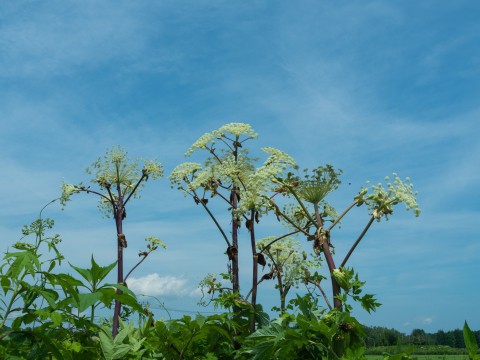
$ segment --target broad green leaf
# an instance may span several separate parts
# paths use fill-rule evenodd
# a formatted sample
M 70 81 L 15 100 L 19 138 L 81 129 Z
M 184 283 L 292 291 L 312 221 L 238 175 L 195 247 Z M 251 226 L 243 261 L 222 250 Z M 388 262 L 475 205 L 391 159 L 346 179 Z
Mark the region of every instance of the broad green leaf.
M 37 329 L 41 331 L 33 331 L 34 336 L 42 340 L 46 348 L 53 354 L 55 358 L 59 359 L 63 359 L 64 358 L 60 352 L 59 351 L 57 345 L 53 343 L 50 339 L 50 337 L 44 334 L 41 330 L 42 329 Z
M 113 360 L 114 346 L 113 340 L 110 333 L 108 332 L 109 330 L 104 331 L 100 331 L 99 334 L 101 348 L 104 356 L 106 360 Z
M 19 278 L 23 271 L 32 275 L 33 277 L 35 270 L 40 268 L 40 264 L 37 255 L 29 251 L 22 251 L 24 252 L 8 253 L 6 254 L 5 259 L 12 258 L 16 258 L 13 262 L 7 272 L 6 275 L 14 279 Z
M 114 345 L 116 346 L 122 343 L 127 336 L 134 330 L 133 328 L 133 324 L 129 324 L 118 332 L 117 336 L 114 339 Z
M 58 274 L 51 274 L 47 272 L 41 272 L 52 284 L 56 284 L 60 285 L 62 289 L 67 296 L 72 296 L 72 297 L 77 305 L 79 302 L 77 286 L 84 286 L 82 282 L 77 279 L 73 278 L 71 275 L 62 273 Z
M 71 350 L 78 353 L 79 352 L 82 350 L 82 346 L 81 343 L 77 342 L 72 342 L 69 348 Z
M 122 344 L 118 345 L 115 345 L 113 354 L 112 359 L 123 359 L 125 355 L 129 353 L 131 349 L 131 346 L 128 344 Z
M 92 254 L 91 261 L 92 264 L 91 273 L 93 277 L 94 285 L 97 286 L 100 284 L 116 265 L 118 261 L 116 261 L 111 264 L 104 267 L 98 265 L 95 261 L 93 256 Z
M 137 339 L 131 339 L 131 342 L 135 343 L 132 346 L 131 350 L 134 352 L 138 352 L 140 349 L 144 341 L 148 339 L 145 337 L 141 339 L 140 340 L 140 341 L 135 340 Z
M 131 307 L 139 312 L 143 312 L 143 308 L 138 302 L 134 294 L 129 290 L 125 287 L 120 285 L 114 284 L 115 285 L 110 284 L 111 288 L 101 288 L 98 292 L 102 294 L 100 299 L 105 305 L 109 305 L 113 300 L 118 300 L 123 304 Z M 125 293 L 117 293 L 115 288 L 123 288 L 129 291 Z
M 465 321 L 463 329 L 463 335 L 464 339 L 469 355 L 470 358 L 473 359 L 477 353 L 478 349 L 478 345 L 476 341 L 475 335 L 473 333 L 470 329 L 466 321 Z
M 203 360 L 218 360 L 218 358 L 214 353 L 208 352 L 210 353 L 205 354 L 205 358 L 204 356 Z
M 75 266 L 70 263 L 68 264 L 77 272 L 86 280 L 91 284 L 93 280 L 93 277 L 90 269 L 85 269 L 78 267 Z
M 79 301 L 78 302 L 78 309 L 81 313 L 82 312 L 89 308 L 96 303 L 100 301 L 103 295 L 103 294 L 99 292 L 94 292 L 96 293 L 92 293 L 78 294 Z
M 41 290 L 38 292 L 48 303 L 52 308 L 56 308 L 56 302 L 58 298 L 59 297 L 57 292 L 51 289 L 44 289 L 46 290 Z
M 3 276 L 2 274 L 1 278 L 0 283 L 4 292 L 5 296 L 7 293 L 7 292 L 11 290 L 11 283 L 10 279 L 6 276 Z
M 63 318 L 61 314 L 57 312 L 51 312 L 49 315 L 49 316 L 52 321 L 54 326 L 58 326 L 62 324 Z
M 104 287 L 108 287 L 109 286 L 115 288 L 119 290 L 123 293 L 135 298 L 136 297 L 134 292 L 124 285 L 119 284 L 115 283 L 108 283 L 110 284 L 105 284 Z

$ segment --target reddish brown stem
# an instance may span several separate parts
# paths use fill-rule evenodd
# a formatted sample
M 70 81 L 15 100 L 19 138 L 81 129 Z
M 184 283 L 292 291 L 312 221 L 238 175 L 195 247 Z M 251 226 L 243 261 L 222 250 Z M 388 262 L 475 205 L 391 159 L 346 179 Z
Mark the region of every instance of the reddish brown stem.
M 253 308 L 253 314 L 250 320 L 250 333 L 255 332 L 255 319 L 256 303 L 258 280 L 258 255 L 256 252 L 256 247 L 254 227 L 255 223 L 255 211 L 251 209 L 250 225 L 249 232 L 250 230 L 250 235 L 252 251 L 253 262 L 252 281 L 252 299 L 251 303 Z
M 123 228 L 122 224 L 123 220 L 122 218 L 124 209 L 121 202 L 122 200 L 120 192 L 119 193 L 119 204 L 117 207 L 116 225 L 117 231 L 117 283 L 122 285 L 123 281 L 123 248 L 124 244 L 120 240 L 123 235 Z M 119 324 L 119 318 L 121 310 L 121 302 L 115 299 L 115 304 L 113 320 L 112 331 L 112 335 L 114 338 L 118 334 Z M 121 293 L 121 291 L 117 289 L 117 293 Z
M 366 233 L 369 229 L 373 222 L 375 218 L 372 216 L 368 223 L 360 235 L 352 246 L 341 264 L 341 267 L 344 267 L 346 264 L 351 255 L 357 246 L 363 238 Z
M 234 212 L 237 207 L 238 203 L 236 192 L 236 188 L 234 187 L 231 193 L 232 199 L 232 246 L 234 250 L 233 255 L 231 260 L 232 266 L 232 285 L 234 293 L 239 293 L 239 274 L 238 253 L 238 226 L 237 222 L 235 218 L 236 216 Z
M 322 234 L 321 237 L 322 237 L 321 241 L 324 255 L 329 268 L 330 274 L 336 269 L 335 263 L 332 254 L 330 250 L 330 239 L 328 231 L 326 234 Z M 334 307 L 341 310 L 342 308 L 342 304 L 338 297 L 341 293 L 341 288 L 335 280 L 331 274 L 332 292 L 334 304 Z M 323 228 L 323 222 L 319 213 L 318 204 L 314 205 L 315 210 L 315 214 L 318 224 L 318 228 L 317 232 Z

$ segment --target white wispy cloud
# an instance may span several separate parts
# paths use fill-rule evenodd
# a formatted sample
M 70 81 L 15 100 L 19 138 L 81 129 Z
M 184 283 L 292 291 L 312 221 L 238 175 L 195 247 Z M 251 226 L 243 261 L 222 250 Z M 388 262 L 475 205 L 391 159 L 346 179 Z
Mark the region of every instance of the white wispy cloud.
M 110 2 L 100 4 L 88 1 L 77 6 L 60 2 L 36 3 L 29 6 L 20 3 L 2 4 L 3 13 L 13 12 L 16 16 L 3 18 L 3 27 L 0 33 L 0 42 L 7 56 L 3 58 L 1 76 L 5 77 L 14 76 L 26 76 L 33 77 L 57 74 L 71 73 L 95 64 L 101 64 L 112 60 L 127 59 L 144 49 L 144 39 L 133 34 L 143 33 L 142 10 L 131 3 L 123 3 L 122 7 Z
M 161 296 L 182 296 L 189 295 L 193 290 L 189 288 L 188 280 L 184 278 L 173 276 L 161 276 L 157 273 L 153 273 L 140 277 L 130 277 L 127 282 L 129 289 L 140 295 Z
M 59 194 L 62 177 L 67 182 L 89 181 L 83 170 L 113 144 L 123 145 L 133 157 L 156 158 L 165 165 L 166 174 L 184 159 L 183 153 L 200 135 L 230 121 L 250 122 L 261 137 L 251 147 L 273 146 L 289 152 L 303 167 L 329 162 L 346 170 L 344 180 L 353 184 L 334 200 L 339 207 L 347 203 L 366 179 L 376 182 L 396 170 L 401 177 L 410 176 L 419 194 L 422 216 L 416 220 L 399 209 L 389 224 L 375 224 L 351 260 L 370 289 L 378 290 L 380 302 L 386 302 L 376 318 L 393 319 L 397 313 L 399 327 L 406 321 L 421 327 L 417 314 L 439 322 L 440 310 L 416 309 L 430 297 L 442 298 L 442 289 L 453 286 L 463 273 L 462 284 L 466 284 L 479 254 L 476 225 L 480 156 L 478 106 L 456 100 L 463 90 L 463 98 L 474 99 L 478 87 L 474 80 L 477 47 L 472 46 L 479 32 L 464 31 L 462 24 L 443 37 L 434 21 L 442 22 L 446 5 L 428 9 L 428 22 L 418 22 L 429 7 L 371 1 L 334 6 L 313 1 L 300 4 L 284 4 L 271 8 L 264 2 L 233 3 L 204 1 L 163 1 L 159 4 L 122 1 L 88 1 L 67 5 L 62 1 L 34 2 L 23 1 L 0 4 L 0 65 L 1 157 L 1 228 L 3 237 L 14 238 L 26 217 L 33 220 L 42 205 Z M 167 178 L 157 183 L 148 182 L 140 200 L 130 202 L 124 229 L 130 245 L 125 252 L 126 267 L 136 264 L 146 236 L 156 235 L 167 243 L 167 249 L 152 253 L 130 280 L 140 289 L 190 298 L 200 295 L 194 285 L 208 272 L 217 273 L 226 269 L 225 244 L 207 215 L 190 200 L 170 189 Z M 116 260 L 114 221 L 101 219 L 94 197 L 77 195 L 62 213 L 52 206 L 45 214 L 58 220 L 56 228 L 63 236 L 62 248 L 73 265 L 88 266 L 91 252 L 102 266 Z M 341 257 L 369 218 L 367 212 L 358 208 L 335 236 L 337 256 Z M 248 287 L 251 256 L 241 231 L 242 288 Z M 262 221 L 260 230 L 265 235 L 281 232 L 275 220 Z M 468 84 L 444 81 L 445 76 L 470 80 Z M 451 295 L 450 303 L 457 303 L 459 295 Z M 222 222 L 228 229 L 229 217 L 222 217 Z M 159 276 L 181 272 L 187 276 Z

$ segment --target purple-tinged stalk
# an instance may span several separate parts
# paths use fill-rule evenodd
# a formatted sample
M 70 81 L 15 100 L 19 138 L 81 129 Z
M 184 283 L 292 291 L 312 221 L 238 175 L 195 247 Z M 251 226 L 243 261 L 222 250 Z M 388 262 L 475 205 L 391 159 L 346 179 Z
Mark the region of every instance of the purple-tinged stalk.
M 195 150 L 205 150 L 210 154 L 205 161 L 205 169 L 199 163 L 184 163 L 176 167 L 170 176 L 171 183 L 187 195 L 192 196 L 197 204 L 201 204 L 214 222 L 227 244 L 227 254 L 229 261 L 229 272 L 233 292 L 238 294 L 240 290 L 239 267 L 238 251 L 239 247 L 239 229 L 242 218 L 236 212 L 241 200 L 241 192 L 245 191 L 245 186 L 242 179 L 252 166 L 246 152 L 242 149 L 244 141 L 258 137 L 248 124 L 232 123 L 225 125 L 211 133 L 204 134 L 192 145 L 185 155 L 190 156 Z M 229 208 L 231 227 L 231 240 L 227 239 L 226 232 L 207 205 L 208 201 L 205 197 L 206 193 L 210 193 L 211 197 L 217 197 L 225 201 Z M 225 145 L 219 152 L 215 147 L 219 143 Z M 229 195 L 221 194 L 222 190 L 226 191 Z M 199 190 L 203 190 L 203 196 L 199 195 Z
M 113 215 L 115 223 L 117 236 L 117 283 L 121 285 L 125 284 L 123 251 L 127 246 L 127 241 L 123 229 L 123 222 L 126 217 L 126 205 L 132 197 L 139 197 L 139 190 L 150 177 L 154 180 L 163 176 L 163 170 L 161 164 L 155 161 L 144 162 L 143 168 L 139 169 L 139 160 L 133 161 L 129 160 L 125 151 L 119 147 L 112 147 L 103 158 L 99 158 L 91 167 L 87 169 L 87 173 L 96 175 L 92 182 L 98 185 L 101 191 L 93 190 L 90 186 L 63 184 L 62 186 L 63 192 L 61 198 L 61 202 L 63 206 L 69 201 L 72 194 L 83 192 L 94 194 L 100 197 L 99 206 L 100 210 L 107 216 Z M 112 333 L 114 337 L 118 334 L 119 320 L 122 305 L 120 301 L 115 299 Z M 144 252 L 144 257 L 129 273 L 141 263 L 150 252 Z M 121 294 L 121 290 L 117 290 L 117 294 Z
M 293 196 L 297 204 L 298 210 L 293 217 L 283 212 L 272 200 L 272 205 L 278 218 L 284 221 L 299 232 L 304 234 L 309 241 L 314 240 L 313 247 L 318 257 L 323 253 L 329 270 L 332 286 L 333 307 L 342 311 L 343 306 L 341 299 L 347 299 L 342 293 L 343 288 L 347 294 L 353 288 L 353 299 L 362 301 L 362 306 L 369 311 L 379 305 L 370 294 L 360 298 L 358 288 L 363 285 L 354 274 L 353 269 L 349 270 L 345 266 L 347 262 L 371 226 L 374 220 L 380 221 L 383 216 L 387 219 L 393 212 L 393 206 L 403 202 L 408 210 L 412 209 L 416 217 L 420 215 L 420 210 L 416 201 L 416 194 L 413 190 L 413 186 L 408 177 L 404 182 L 394 173 L 394 183 L 387 183 L 386 189 L 380 184 L 372 186 L 372 192 L 367 195 L 368 190 L 363 187 L 352 203 L 339 217 L 324 199 L 327 194 L 336 189 L 340 183 L 338 176 L 342 173 L 334 170 L 332 166 L 329 165 L 312 170 L 312 175 L 305 174 L 305 179 L 290 177 L 286 179 L 276 178 L 276 182 L 286 189 L 286 194 Z M 340 266 L 336 266 L 331 249 L 333 245 L 331 243 L 330 232 L 350 210 L 365 203 L 370 210 L 371 218 L 357 239 L 347 253 Z M 320 290 L 330 309 L 331 305 L 320 286 L 319 281 L 304 280 L 313 284 Z M 303 202 L 313 205 L 313 217 Z M 313 224 L 316 232 L 310 235 L 309 228 Z M 326 229 L 325 218 L 333 223 Z M 320 212 L 320 205 L 324 206 L 324 211 Z
M 254 224 L 259 222 L 261 214 L 265 214 L 270 210 L 269 202 L 262 198 L 268 192 L 272 192 L 272 177 L 281 175 L 288 166 L 295 167 L 293 159 L 281 151 L 271 148 L 262 148 L 269 156 L 263 165 L 258 168 L 254 168 L 253 161 L 248 155 L 248 151 L 243 145 L 246 141 L 258 137 L 248 124 L 232 123 L 223 126 L 217 130 L 203 135 L 193 144 L 186 154 L 187 157 L 197 150 L 205 150 L 208 154 L 203 166 L 198 163 L 183 163 L 176 167 L 170 176 L 171 183 L 187 195 L 192 196 L 197 204 L 201 204 L 215 223 L 228 245 L 227 252 L 229 260 L 229 274 L 233 293 L 240 295 L 239 262 L 239 229 L 243 221 L 249 232 L 252 251 L 252 289 L 249 294 L 253 293 L 251 305 L 255 308 L 258 283 L 258 263 L 262 264 L 263 255 L 256 252 L 255 228 Z M 230 224 L 231 242 L 227 239 L 224 231 L 208 207 L 209 200 L 204 197 L 208 193 L 211 198 L 216 197 L 222 199 L 228 206 Z M 255 319 L 251 318 L 251 330 L 255 325 Z
M 252 267 L 253 265 L 252 274 L 252 297 L 251 304 L 253 308 L 254 314 L 256 309 L 257 296 L 258 278 L 258 271 L 259 255 L 256 250 L 255 231 L 255 211 L 251 209 L 251 214 L 250 218 L 247 223 L 247 227 L 250 233 L 250 237 L 252 254 Z M 255 313 L 250 320 L 250 331 L 251 333 L 255 332 Z

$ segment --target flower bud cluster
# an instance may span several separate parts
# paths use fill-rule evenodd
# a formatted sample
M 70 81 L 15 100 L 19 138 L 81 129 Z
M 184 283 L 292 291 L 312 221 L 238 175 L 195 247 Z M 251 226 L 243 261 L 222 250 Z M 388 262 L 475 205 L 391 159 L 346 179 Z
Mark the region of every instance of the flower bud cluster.
M 403 202 L 406 206 L 406 210 L 413 210 L 415 216 L 418 217 L 421 211 L 418 205 L 416 197 L 418 193 L 413 190 L 413 184 L 410 183 L 410 179 L 406 178 L 404 183 L 395 172 L 393 173 L 394 181 L 393 182 L 388 182 L 385 189 L 381 183 L 371 186 L 372 193 L 370 195 L 366 195 L 366 188 L 362 189 L 361 193 L 355 198 L 360 206 L 363 203 L 367 203 L 374 217 L 378 222 L 384 215 L 387 220 L 389 215 L 393 213 L 393 206 Z M 390 177 L 386 177 L 385 180 L 389 181 Z

